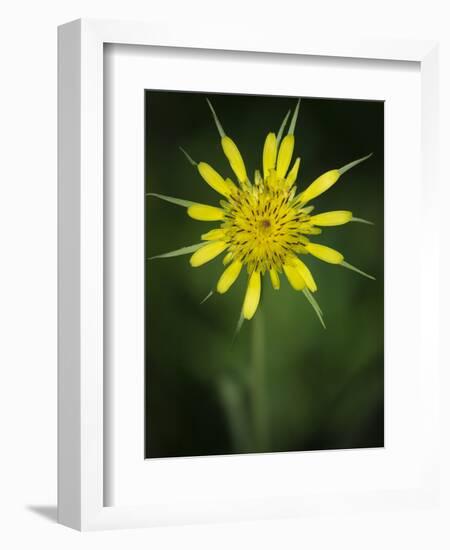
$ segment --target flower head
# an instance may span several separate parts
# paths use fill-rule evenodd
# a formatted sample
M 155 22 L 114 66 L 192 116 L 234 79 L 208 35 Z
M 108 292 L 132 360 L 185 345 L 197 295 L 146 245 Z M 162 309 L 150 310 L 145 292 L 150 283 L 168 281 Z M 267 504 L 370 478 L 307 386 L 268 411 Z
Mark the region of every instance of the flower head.
M 313 275 L 304 260 L 309 254 L 327 263 L 346 267 L 368 277 L 373 278 L 344 261 L 344 257 L 340 252 L 313 241 L 322 233 L 322 227 L 338 226 L 353 221 L 365 222 L 346 209 L 315 214 L 311 201 L 332 187 L 344 173 L 371 156 L 363 157 L 340 168 L 328 171 L 317 178 L 305 189 L 298 194 L 296 185 L 300 164 L 300 157 L 292 163 L 295 141 L 294 133 L 300 104 L 298 100 L 288 131 L 283 135 L 290 113 L 285 118 L 277 135 L 271 131 L 266 137 L 262 154 L 262 173 L 256 169 L 253 181 L 249 179 L 244 161 L 236 144 L 225 132 L 210 102 L 208 101 L 220 136 L 222 148 L 234 175 L 233 179 L 222 177 L 215 169 L 205 162 L 196 162 L 183 150 L 190 163 L 196 167 L 202 179 L 222 197 L 216 205 L 206 205 L 160 195 L 153 195 L 187 208 L 188 215 L 193 219 L 205 222 L 217 222 L 217 226 L 201 235 L 202 243 L 158 256 L 165 257 L 194 252 L 189 260 L 192 267 L 199 267 L 224 253 L 223 262 L 226 267 L 218 281 L 215 290 L 220 294 L 226 293 L 242 272 L 246 272 L 248 279 L 241 318 L 249 320 L 254 316 L 260 302 L 262 277 L 267 274 L 275 291 L 280 288 L 280 279 L 283 274 L 294 290 L 303 292 L 322 322 L 322 312 L 313 295 L 317 288 Z

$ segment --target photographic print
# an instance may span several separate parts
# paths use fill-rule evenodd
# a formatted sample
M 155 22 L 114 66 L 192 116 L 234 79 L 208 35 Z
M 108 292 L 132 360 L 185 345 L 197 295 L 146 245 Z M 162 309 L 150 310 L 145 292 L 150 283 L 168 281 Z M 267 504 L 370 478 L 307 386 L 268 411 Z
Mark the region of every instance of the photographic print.
M 239 95 L 147 90 L 145 94 L 145 458 L 161 458 L 263 452 L 291 452 L 384 447 L 384 102 L 349 99 Z

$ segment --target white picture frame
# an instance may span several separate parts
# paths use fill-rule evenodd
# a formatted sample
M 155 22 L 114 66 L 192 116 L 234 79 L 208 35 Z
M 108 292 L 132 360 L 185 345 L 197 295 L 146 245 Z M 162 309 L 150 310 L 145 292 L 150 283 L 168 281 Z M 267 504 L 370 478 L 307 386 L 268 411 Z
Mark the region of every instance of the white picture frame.
M 58 36 L 59 134 L 58 159 L 59 200 L 59 255 L 58 458 L 58 517 L 60 523 L 81 530 L 118 528 L 294 515 L 322 512 L 334 508 L 343 511 L 357 507 L 372 510 L 409 504 L 427 506 L 436 502 L 439 483 L 435 443 L 437 438 L 438 330 L 437 239 L 433 232 L 434 224 L 427 224 L 427 247 L 421 250 L 421 280 L 427 280 L 430 288 L 418 307 L 428 325 L 421 325 L 421 345 L 427 349 L 427 370 L 418 369 L 416 376 L 421 388 L 419 407 L 429 430 L 428 450 L 424 455 L 419 486 L 388 492 L 384 490 L 353 495 L 340 488 L 332 494 L 318 494 L 306 500 L 298 495 L 269 503 L 263 499 L 238 506 L 233 502 L 228 513 L 224 513 L 225 505 L 209 508 L 191 505 L 188 498 L 184 506 L 158 510 L 157 501 L 151 505 L 105 506 L 106 485 L 104 448 L 105 406 L 104 371 L 106 367 L 104 353 L 104 153 L 104 44 L 121 44 L 177 48 L 242 52 L 274 53 L 282 55 L 345 58 L 364 60 L 405 61 L 419 64 L 421 89 L 420 112 L 422 216 L 431 218 L 436 204 L 436 164 L 438 106 L 437 93 L 437 45 L 432 42 L 322 38 L 318 39 L 291 37 L 276 33 L 269 37 L 248 29 L 231 37 L 227 29 L 209 28 L 199 37 L 181 24 L 167 29 L 156 24 L 91 20 L 79 20 L 60 27 Z

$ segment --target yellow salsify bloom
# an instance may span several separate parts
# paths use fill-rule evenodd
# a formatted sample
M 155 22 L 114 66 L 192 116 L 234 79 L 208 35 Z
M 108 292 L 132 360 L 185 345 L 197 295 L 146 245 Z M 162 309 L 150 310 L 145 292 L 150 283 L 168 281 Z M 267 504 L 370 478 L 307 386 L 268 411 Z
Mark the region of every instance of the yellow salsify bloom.
M 353 221 L 371 223 L 353 216 L 352 211 L 342 210 L 312 214 L 314 208 L 310 202 L 332 187 L 344 173 L 371 156 L 367 155 L 340 168 L 328 171 L 315 180 L 302 192 L 297 193 L 296 183 L 300 165 L 300 157 L 291 166 L 295 142 L 294 133 L 300 104 L 298 100 L 287 134 L 283 137 L 290 111 L 286 116 L 277 135 L 271 132 L 267 135 L 263 148 L 262 163 L 263 167 L 262 174 L 257 170 L 252 184 L 249 179 L 244 161 L 234 141 L 226 135 L 211 103 L 207 100 L 219 132 L 223 151 L 235 176 L 235 180 L 224 178 L 206 162 L 196 162 L 183 150 L 188 159 L 197 169 L 204 181 L 223 197 L 218 206 L 212 206 L 152 193 L 151 195 L 187 208 L 187 214 L 193 219 L 205 222 L 220 222 L 217 227 L 203 234 L 201 243 L 154 257 L 170 257 L 194 252 L 189 260 L 192 267 L 199 267 L 224 253 L 223 263 L 226 267 L 218 281 L 215 290 L 220 294 L 226 293 L 244 270 L 248 273 L 248 281 L 240 319 L 251 320 L 259 305 L 261 293 L 261 279 L 267 272 L 274 290 L 280 289 L 280 277 L 283 273 L 294 290 L 303 292 L 323 324 L 322 312 L 312 294 L 318 289 L 311 271 L 300 257 L 311 255 L 325 262 L 346 267 L 372 279 L 372 277 L 344 261 L 344 256 L 334 249 L 311 241 L 311 237 L 319 235 L 324 227 L 338 226 Z

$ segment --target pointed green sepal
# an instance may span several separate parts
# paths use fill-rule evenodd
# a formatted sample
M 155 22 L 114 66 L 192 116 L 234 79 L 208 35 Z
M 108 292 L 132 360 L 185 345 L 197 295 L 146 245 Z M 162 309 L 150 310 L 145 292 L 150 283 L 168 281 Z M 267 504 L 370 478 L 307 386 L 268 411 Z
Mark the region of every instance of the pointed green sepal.
M 204 246 L 207 243 L 204 242 L 181 248 L 176 250 L 161 254 L 153 256 L 147 259 L 151 260 L 161 258 L 169 258 L 192 253 Z
M 234 332 L 233 339 L 232 341 L 234 342 L 242 327 L 244 322 L 244 317 L 242 311 L 239 318 Z
M 211 290 L 200 303 L 200 305 L 204 304 L 214 293 L 214 292 L 215 291 Z
M 226 135 L 221 124 L 215 111 L 209 99 L 206 99 L 206 100 L 211 111 L 216 125 L 220 136 L 222 139 Z
M 374 225 L 374 222 L 369 221 L 361 218 L 353 217 L 348 221 L 352 222 L 356 222 L 370 225 Z
M 192 159 L 192 157 L 180 146 L 179 148 L 181 151 L 185 156 L 190 164 L 194 166 L 197 166 L 198 163 Z
M 198 203 L 165 195 L 154 193 L 147 193 L 147 196 L 152 196 L 160 199 L 167 202 L 188 208 L 191 206 L 198 204 Z
M 370 153 L 370 154 L 364 157 L 351 162 L 348 164 L 338 169 L 339 175 L 341 175 L 341 176 L 346 172 L 357 165 L 370 158 L 373 154 L 374 153 Z
M 291 111 L 289 110 L 284 118 L 277 134 L 277 148 L 280 143 L 283 136 L 283 133 L 288 120 L 290 115 Z
M 312 294 L 309 290 L 310 289 L 305 288 L 304 290 L 303 288 L 303 293 L 314 310 L 318 318 L 324 329 L 326 329 L 326 326 L 323 319 L 323 314 L 321 309 L 318 303 Z
M 290 126 L 288 131 L 288 135 L 293 135 L 294 133 L 298 115 L 301 98 L 299 98 L 296 105 L 293 116 L 291 120 Z
M 375 277 L 372 276 L 366 273 L 352 265 L 344 261 L 338 265 L 340 265 L 355 272 L 372 280 L 376 280 Z

